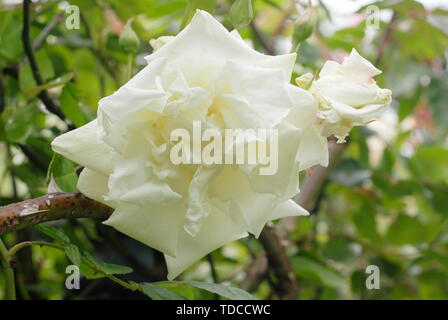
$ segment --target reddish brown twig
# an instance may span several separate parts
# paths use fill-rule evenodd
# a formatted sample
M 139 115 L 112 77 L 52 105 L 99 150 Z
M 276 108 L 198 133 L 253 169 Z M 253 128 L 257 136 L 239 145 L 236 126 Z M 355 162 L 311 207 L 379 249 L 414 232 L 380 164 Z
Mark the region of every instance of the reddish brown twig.
M 392 17 L 382 37 L 378 46 L 375 58 L 375 60 L 374 65 L 378 66 L 384 53 L 384 51 L 387 45 L 391 41 L 392 37 L 392 33 L 395 27 L 395 23 L 397 19 L 397 14 L 394 10 L 392 16 Z
M 268 274 L 268 262 L 265 253 L 262 253 L 255 258 L 249 267 L 247 273 L 245 277 L 240 284 L 239 287 L 246 291 L 251 292 L 255 291 Z
M 272 226 L 266 225 L 263 231 L 260 235 L 259 240 L 265 250 L 269 266 L 277 279 L 276 288 L 275 288 L 280 299 L 292 300 L 297 298 L 298 290 L 298 285 L 294 271 L 286 249 L 286 244 L 276 229 Z
M 0 207 L 0 235 L 26 228 L 44 222 L 62 219 L 73 218 L 89 218 L 105 220 L 109 217 L 114 209 L 88 198 L 81 194 L 77 193 L 53 193 L 41 197 L 20 202 Z

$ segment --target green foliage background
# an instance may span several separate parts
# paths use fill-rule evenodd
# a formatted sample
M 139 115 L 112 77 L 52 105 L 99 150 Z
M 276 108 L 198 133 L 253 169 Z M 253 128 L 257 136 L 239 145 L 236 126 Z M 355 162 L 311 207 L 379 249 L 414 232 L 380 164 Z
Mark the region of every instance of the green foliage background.
M 384 72 L 377 80 L 379 86 L 393 89 L 394 100 L 383 129 L 362 128 L 353 130 L 346 150 L 325 185 L 310 217 L 301 218 L 287 247 L 300 285 L 299 299 L 448 299 L 448 79 L 447 74 L 448 12 L 441 9 L 429 11 L 413 0 L 392 1 L 388 0 L 374 3 L 394 16 L 391 23 L 381 22 L 377 31 L 370 35 L 364 22 L 324 35 L 320 28 L 332 18 L 322 3 L 318 7 L 318 27 L 313 36 L 299 47 L 296 74 L 318 71 L 326 60 L 355 48 Z M 148 40 L 164 35 L 174 35 L 197 7 L 208 10 L 232 30 L 229 12 L 233 0 L 143 0 L 129 1 L 107 0 L 70 0 L 70 4 L 79 6 L 81 15 L 80 28 L 72 31 L 66 28 L 62 1 L 40 1 L 32 7 L 31 39 L 38 39 L 46 27 L 57 19 L 55 26 L 34 52 L 45 84 L 37 86 L 21 45 L 22 5 L 0 4 L 0 206 L 47 193 L 47 168 L 64 191 L 76 191 L 76 164 L 52 154 L 50 143 L 54 137 L 66 131 L 68 126 L 42 108 L 38 95 L 44 88 L 57 101 L 67 118 L 78 127 L 94 118 L 98 100 L 114 92 L 128 77 L 128 56 L 119 45 L 119 34 L 127 21 L 132 18 L 132 26 L 141 41 L 133 73 L 142 68 L 142 57 L 152 52 Z M 86 281 L 80 294 L 64 290 L 65 268 L 69 259 L 78 261 L 80 252 L 91 252 L 100 259 L 133 266 L 134 272 L 127 275 L 131 281 L 149 281 L 146 269 L 157 268 L 158 259 L 154 252 L 90 220 L 56 222 L 53 226 L 63 230 L 74 247 L 60 251 L 47 247 L 24 250 L 17 258 L 17 285 L 20 298 L 60 299 L 128 297 L 141 298 L 124 290 L 113 291 L 101 279 Z M 290 41 L 293 19 L 297 14 L 290 0 L 254 0 L 254 20 L 261 39 L 250 26 L 239 29 L 244 39 L 249 39 L 257 50 L 279 50 L 275 44 Z M 248 239 L 222 248 L 212 254 L 219 280 L 240 286 L 252 259 L 263 250 L 256 239 Z M 236 296 L 216 289 L 205 291 L 193 283 L 162 283 L 157 286 L 146 284 L 143 290 L 152 298 L 214 298 L 214 292 L 231 298 Z M 210 265 L 204 259 L 183 275 L 186 280 L 211 281 Z M 381 271 L 381 290 L 367 290 L 365 286 L 367 265 L 377 265 Z M 260 298 L 277 298 L 271 279 L 267 275 L 251 293 Z M 43 234 L 34 229 L 7 235 L 4 240 L 10 246 L 19 241 L 44 238 Z M 132 256 L 138 257 L 145 270 L 136 269 Z M 97 277 L 84 270 L 89 279 Z M 4 280 L 0 275 L 0 288 L 4 287 Z

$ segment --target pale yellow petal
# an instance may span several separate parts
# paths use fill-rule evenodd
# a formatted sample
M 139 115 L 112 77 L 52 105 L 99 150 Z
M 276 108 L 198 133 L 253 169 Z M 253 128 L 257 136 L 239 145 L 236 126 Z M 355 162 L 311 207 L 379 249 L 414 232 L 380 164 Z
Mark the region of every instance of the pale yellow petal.
M 67 158 L 83 166 L 103 174 L 106 175 L 113 171 L 116 155 L 115 151 L 101 140 L 101 131 L 96 120 L 94 120 L 79 128 L 75 129 L 55 138 L 51 144 L 53 150 Z
M 224 214 L 216 210 L 210 214 L 204 222 L 203 226 L 197 235 L 193 237 L 183 230 L 180 233 L 178 241 L 177 253 L 175 257 L 165 254 L 165 258 L 168 269 L 168 279 L 171 280 L 175 278 L 190 266 L 210 252 L 229 242 L 237 240 L 247 236 L 243 226 L 237 224 Z

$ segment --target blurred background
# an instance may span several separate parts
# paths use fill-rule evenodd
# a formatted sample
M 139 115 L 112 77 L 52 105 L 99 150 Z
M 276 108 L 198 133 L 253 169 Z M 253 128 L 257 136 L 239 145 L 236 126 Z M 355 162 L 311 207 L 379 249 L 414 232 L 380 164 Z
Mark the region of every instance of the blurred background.
M 348 144 L 338 150 L 318 197 L 310 204 L 311 216 L 302 218 L 289 229 L 287 247 L 299 285 L 299 299 L 448 299 L 448 79 L 447 75 L 448 41 L 448 2 L 440 0 L 397 0 L 375 1 L 323 0 L 311 1 L 317 12 L 317 25 L 311 37 L 299 46 L 294 78 L 300 74 L 319 71 L 326 60 L 341 61 L 354 47 L 384 73 L 376 78 L 378 86 L 393 89 L 393 104 L 381 118 L 365 127 L 353 129 Z M 124 1 L 112 0 L 34 1 L 31 8 L 30 39 L 43 82 L 36 82 L 25 54 L 21 37 L 23 18 L 22 1 L 2 0 L 0 6 L 0 206 L 47 194 L 49 165 L 55 182 L 66 192 L 76 191 L 76 164 L 61 158 L 54 158 L 49 144 L 54 137 L 73 127 L 80 127 L 95 117 L 98 99 L 112 93 L 128 79 L 129 72 L 135 73 L 145 65 L 143 57 L 153 51 L 148 41 L 163 35 L 175 35 L 190 18 L 196 8 L 207 10 L 218 18 L 229 30 L 233 29 L 229 12 L 234 0 L 144 0 Z M 142 298 L 92 274 L 83 278 L 80 291 L 67 291 L 64 286 L 66 265 L 70 264 L 63 252 L 49 248 L 32 247 L 21 250 L 16 262 L 18 294 L 22 299 L 73 299 Z M 164 280 L 165 270 L 160 254 L 92 220 L 83 219 L 54 222 L 80 247 L 92 252 L 103 260 L 132 267 L 134 272 L 124 276 L 133 281 Z M 290 52 L 294 23 L 308 5 L 307 1 L 275 0 L 253 0 L 253 22 L 239 30 L 244 39 L 260 52 L 279 54 Z M 211 255 L 218 280 L 242 287 L 260 298 L 278 298 L 271 273 L 265 271 L 255 275 L 248 271 L 256 265 L 263 266 L 261 246 L 255 238 L 226 245 Z M 130 62 L 118 40 L 128 20 L 140 41 L 135 61 Z M 183 275 L 183 279 L 208 280 L 212 278 L 209 260 L 203 259 Z M 13 233 L 3 237 L 9 247 L 20 241 L 43 238 L 38 231 L 32 229 Z M 378 266 L 381 278 L 380 289 L 366 290 L 366 267 L 370 265 Z M 43 91 L 59 107 L 70 122 L 69 126 L 42 103 Z M 181 289 L 188 298 L 214 298 L 196 289 Z M 79 8 L 79 21 L 74 15 L 72 4 Z M 319 169 L 313 168 L 310 178 L 303 175 L 302 180 L 310 179 Z M 5 284 L 0 275 L 0 289 Z

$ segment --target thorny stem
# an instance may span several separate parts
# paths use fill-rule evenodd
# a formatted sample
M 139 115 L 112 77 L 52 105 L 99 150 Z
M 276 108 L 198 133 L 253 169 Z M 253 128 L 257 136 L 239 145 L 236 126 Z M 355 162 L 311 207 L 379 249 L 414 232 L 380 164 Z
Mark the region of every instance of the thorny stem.
M 44 246 L 55 247 L 53 248 L 63 249 L 63 247 L 53 243 L 42 241 L 25 241 L 17 244 L 10 248 L 7 253 L 7 261 L 10 262 L 14 255 L 21 249 L 30 246 L 35 245 Z
M 276 289 L 280 298 L 285 299 L 292 300 L 297 298 L 298 290 L 298 286 L 294 271 L 286 249 L 284 241 L 274 227 L 268 224 L 260 235 L 259 240 L 265 250 L 268 264 L 272 269 L 278 281 Z
M 15 245 L 7 252 L 6 256 L 8 263 L 16 253 L 22 248 L 34 245 L 52 247 L 64 251 L 64 247 L 60 245 L 53 243 L 42 241 L 26 241 Z M 81 257 L 82 262 L 84 263 L 96 272 L 102 273 L 106 277 L 111 280 L 124 287 L 133 291 L 137 290 L 139 288 L 137 284 L 131 283 L 126 282 L 113 275 L 107 274 L 101 270 L 97 268 L 94 264 L 84 257 Z
M 30 227 L 36 224 L 49 221 L 72 218 L 90 218 L 104 220 L 109 217 L 113 209 L 100 203 L 90 199 L 79 193 L 52 193 L 41 197 L 20 202 L 0 207 L 0 235 L 14 231 Z

